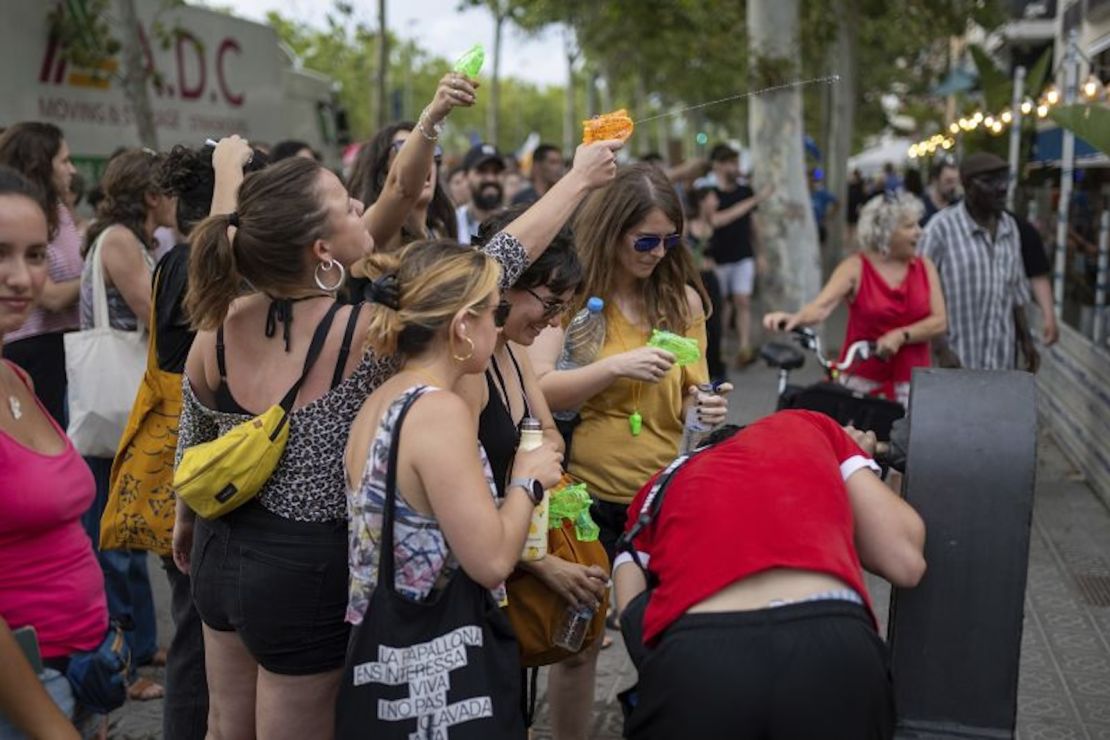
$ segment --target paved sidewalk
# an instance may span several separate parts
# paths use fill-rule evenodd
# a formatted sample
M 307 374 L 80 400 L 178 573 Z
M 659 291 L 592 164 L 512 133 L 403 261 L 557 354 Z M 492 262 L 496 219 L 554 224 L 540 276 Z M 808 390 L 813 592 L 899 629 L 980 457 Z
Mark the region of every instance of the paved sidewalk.
M 1040 440 L 1019 693 L 1018 737 L 1022 740 L 1110 740 L 1110 514 L 1068 463 L 1051 438 L 1043 434 Z M 620 739 L 622 719 L 617 694 L 635 681 L 634 672 L 617 634 L 611 631 L 616 644 L 601 653 L 595 695 L 595 713 L 590 737 L 602 740 Z M 741 421 L 757 418 L 774 410 L 775 375 L 767 369 L 755 366 L 734 375 L 733 420 Z M 161 701 L 130 703 L 112 716 L 112 738 L 131 740 L 160 737 Z M 162 641 L 169 635 L 168 594 L 161 568 L 152 563 L 150 570 L 159 612 Z M 550 740 L 548 709 L 542 672 L 534 740 Z M 884 621 L 889 588 L 873 577 L 869 581 L 877 608 Z M 815 379 L 816 370 L 810 365 L 798 375 L 799 380 Z

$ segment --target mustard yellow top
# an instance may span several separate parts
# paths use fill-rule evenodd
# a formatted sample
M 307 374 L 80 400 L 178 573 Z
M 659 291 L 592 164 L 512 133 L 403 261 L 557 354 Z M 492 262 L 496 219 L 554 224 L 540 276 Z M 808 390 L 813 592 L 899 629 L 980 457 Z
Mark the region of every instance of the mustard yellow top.
M 697 341 L 702 354 L 700 362 L 683 367 L 673 366 L 659 383 L 620 378 L 607 389 L 587 401 L 580 411 L 581 421 L 574 431 L 569 468 L 571 474 L 587 483 L 589 492 L 599 499 L 627 505 L 649 478 L 674 459 L 681 441 L 684 422 L 682 407 L 686 389 L 692 385 L 709 381 L 705 355 L 707 343 L 704 317 L 696 320 L 685 335 Z M 632 325 L 615 305 L 608 304 L 605 309 L 607 324 L 606 338 L 598 359 L 645 346 L 651 333 Z M 637 436 L 632 435 L 629 418 L 636 410 L 642 417 L 642 432 Z

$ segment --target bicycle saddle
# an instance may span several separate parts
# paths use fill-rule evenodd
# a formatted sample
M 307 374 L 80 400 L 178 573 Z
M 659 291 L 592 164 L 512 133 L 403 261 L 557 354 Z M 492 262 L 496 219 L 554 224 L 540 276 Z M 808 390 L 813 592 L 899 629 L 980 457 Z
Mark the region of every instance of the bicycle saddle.
M 805 358 L 803 352 L 795 346 L 774 342 L 763 344 L 760 350 L 760 356 L 769 366 L 776 367 L 786 370 L 794 370 L 803 366 Z

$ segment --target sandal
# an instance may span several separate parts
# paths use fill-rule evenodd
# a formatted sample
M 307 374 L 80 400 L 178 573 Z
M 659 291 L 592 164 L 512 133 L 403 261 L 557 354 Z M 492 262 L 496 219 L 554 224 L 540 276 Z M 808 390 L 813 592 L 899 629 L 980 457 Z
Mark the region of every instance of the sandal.
M 603 637 L 600 650 L 604 650 L 611 647 L 614 642 L 613 638 L 606 634 Z
M 164 698 L 164 687 L 149 678 L 141 677 L 127 687 L 127 693 L 128 699 L 135 701 L 147 701 Z

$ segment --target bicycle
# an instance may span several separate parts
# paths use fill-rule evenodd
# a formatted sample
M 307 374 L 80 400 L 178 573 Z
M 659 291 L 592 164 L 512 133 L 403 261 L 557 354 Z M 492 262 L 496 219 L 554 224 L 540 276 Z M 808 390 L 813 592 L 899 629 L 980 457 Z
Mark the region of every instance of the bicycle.
M 849 346 L 842 361 L 831 360 L 825 356 L 820 338 L 812 329 L 802 327 L 792 330 L 793 337 L 802 349 L 782 342 L 767 342 L 760 350 L 760 357 L 770 366 L 778 369 L 777 410 L 790 409 L 806 409 L 824 413 L 844 425 L 851 425 L 862 430 L 874 432 L 877 438 L 884 442 L 889 441 L 892 423 L 905 415 L 905 408 L 898 402 L 857 392 L 837 382 L 837 378 L 857 361 L 876 356 L 876 342 L 860 340 Z M 803 349 L 813 353 L 825 373 L 826 380 L 806 386 L 789 384 L 790 372 L 802 367 L 806 361 Z

